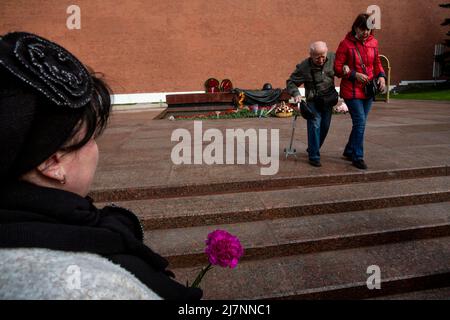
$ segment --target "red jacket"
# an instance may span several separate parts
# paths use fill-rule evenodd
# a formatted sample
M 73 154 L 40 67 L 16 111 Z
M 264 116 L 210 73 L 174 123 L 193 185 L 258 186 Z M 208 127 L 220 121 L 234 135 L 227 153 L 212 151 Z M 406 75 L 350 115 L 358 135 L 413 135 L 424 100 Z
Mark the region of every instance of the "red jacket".
M 345 99 L 365 99 L 367 98 L 364 92 L 364 85 L 355 78 L 356 71 L 364 74 L 361 61 L 355 48 L 356 45 L 358 49 L 366 67 L 367 74 L 370 81 L 375 77 L 386 77 L 379 57 L 378 46 L 378 42 L 371 34 L 364 43 L 358 40 L 350 33 L 348 33 L 344 40 L 340 44 L 337 50 L 334 67 L 336 76 L 342 78 L 340 86 L 340 96 Z M 343 65 L 347 65 L 351 70 L 349 74 L 343 75 Z

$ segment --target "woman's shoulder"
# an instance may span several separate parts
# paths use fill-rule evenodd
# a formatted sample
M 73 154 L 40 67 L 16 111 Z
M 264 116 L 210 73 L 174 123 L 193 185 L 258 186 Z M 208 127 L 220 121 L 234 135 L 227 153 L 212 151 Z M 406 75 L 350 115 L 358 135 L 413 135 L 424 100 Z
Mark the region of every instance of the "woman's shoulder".
M 368 40 L 367 40 L 365 45 L 368 47 L 378 47 L 378 40 L 372 35 L 371 35 Z
M 354 48 L 355 46 L 354 42 L 347 36 L 339 43 L 338 52 L 340 48 L 341 49 L 345 49 Z
M 36 248 L 21 248 L 19 249 L 0 249 L 0 281 L 2 285 L 0 289 L 0 299 L 94 299 L 126 299 L 161 300 L 159 296 L 148 288 L 126 270 L 104 258 L 95 254 L 85 253 L 68 252 Z
M 341 41 L 338 50 L 344 48 L 348 50 L 355 49 L 356 46 L 356 42 L 351 39 L 352 38 L 347 37 Z M 367 47 L 378 47 L 378 41 L 375 37 L 371 36 L 364 42 L 364 46 Z

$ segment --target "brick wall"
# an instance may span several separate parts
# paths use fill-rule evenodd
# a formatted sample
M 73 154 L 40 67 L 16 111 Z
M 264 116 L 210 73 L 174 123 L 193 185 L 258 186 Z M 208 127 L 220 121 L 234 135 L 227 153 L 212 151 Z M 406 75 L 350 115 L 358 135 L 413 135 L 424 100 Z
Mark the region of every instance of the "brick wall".
M 380 52 L 391 58 L 393 83 L 404 80 L 431 79 L 434 48 L 434 44 L 445 38 L 446 28 L 439 26 L 449 11 L 437 7 L 443 0 L 379 0 L 375 3 L 371 1 L 293 0 L 137 0 L 130 1 L 99 0 L 0 0 L 0 33 L 16 30 L 34 32 L 62 44 L 88 65 L 104 73 L 116 93 L 191 91 L 203 90 L 203 81 L 209 77 L 230 78 L 238 88 L 260 88 L 264 82 L 270 82 L 276 87 L 284 87 L 286 79 L 299 61 L 308 55 L 308 44 L 316 40 L 325 40 L 333 52 L 350 28 L 355 16 L 366 9 L 369 4 L 377 4 L 382 10 L 382 29 L 376 33 L 380 46 Z M 66 8 L 72 4 L 77 4 L 81 9 L 81 30 L 68 30 L 66 26 L 67 17 Z

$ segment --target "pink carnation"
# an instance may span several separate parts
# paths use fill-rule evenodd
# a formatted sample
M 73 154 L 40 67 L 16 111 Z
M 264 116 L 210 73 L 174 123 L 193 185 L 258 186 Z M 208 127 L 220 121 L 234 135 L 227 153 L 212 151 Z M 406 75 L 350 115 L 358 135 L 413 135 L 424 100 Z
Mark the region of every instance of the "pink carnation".
M 207 246 L 204 252 L 208 255 L 209 261 L 212 265 L 218 265 L 222 267 L 226 267 L 235 268 L 244 252 L 242 247 L 238 238 L 225 231 L 221 230 L 217 230 L 210 233 L 207 238 L 206 243 Z

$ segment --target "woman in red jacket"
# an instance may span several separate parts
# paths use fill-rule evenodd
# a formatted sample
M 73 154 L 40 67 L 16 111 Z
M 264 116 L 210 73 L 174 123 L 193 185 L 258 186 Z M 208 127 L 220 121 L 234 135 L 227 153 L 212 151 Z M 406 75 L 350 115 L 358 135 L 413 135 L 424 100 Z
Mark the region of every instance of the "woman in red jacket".
M 352 26 L 352 31 L 348 33 L 337 49 L 335 61 L 335 74 L 342 79 L 340 87 L 340 95 L 345 101 L 349 109 L 353 124 L 351 133 L 347 144 L 344 151 L 344 157 L 352 162 L 354 166 L 360 169 L 368 169 L 364 161 L 364 153 L 363 149 L 365 125 L 374 97 L 366 93 L 365 87 L 375 78 L 379 90 L 383 92 L 386 88 L 385 79 L 386 77 L 379 57 L 378 48 L 378 42 L 373 35 L 373 30 L 369 27 L 370 14 L 359 14 Z

